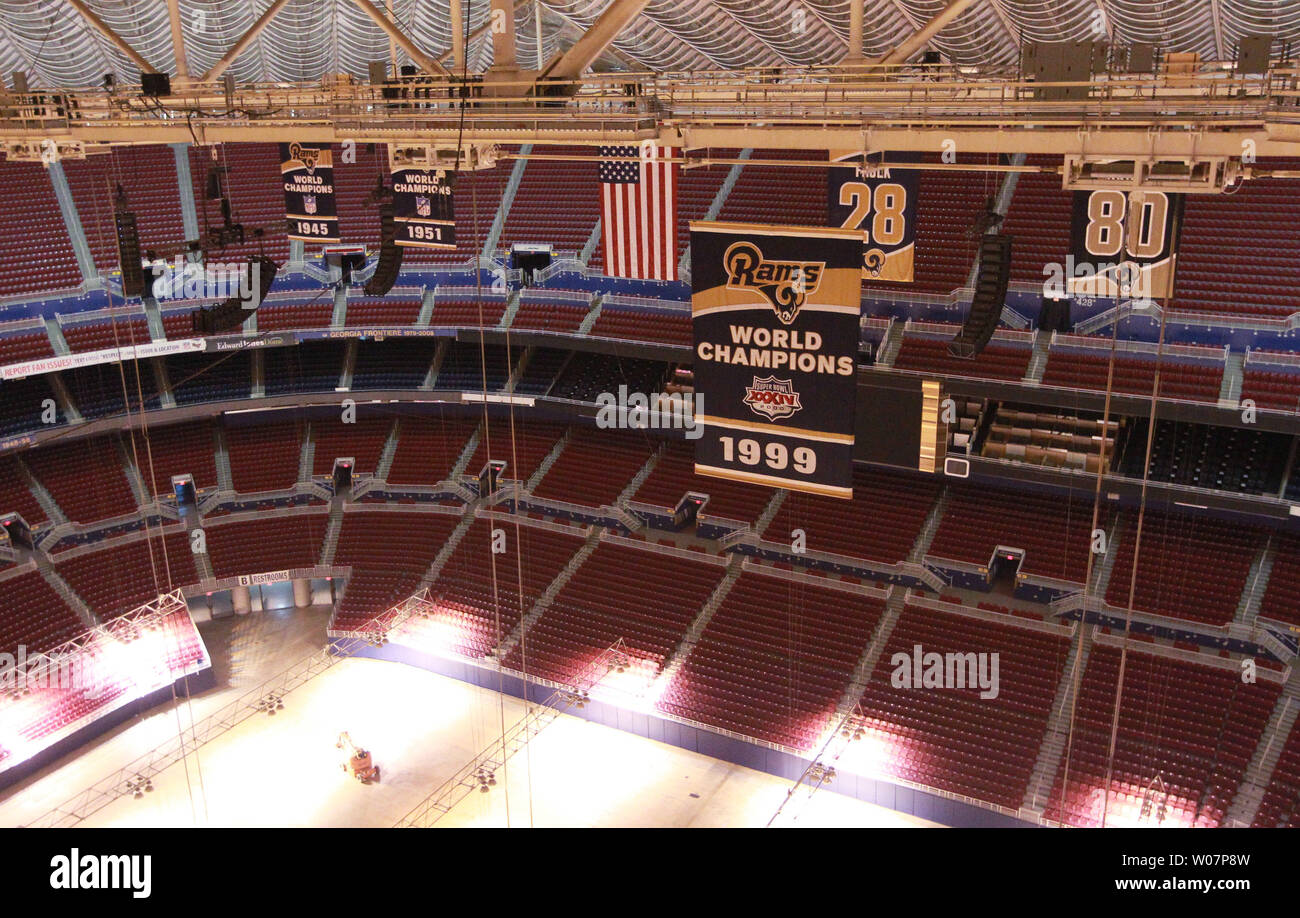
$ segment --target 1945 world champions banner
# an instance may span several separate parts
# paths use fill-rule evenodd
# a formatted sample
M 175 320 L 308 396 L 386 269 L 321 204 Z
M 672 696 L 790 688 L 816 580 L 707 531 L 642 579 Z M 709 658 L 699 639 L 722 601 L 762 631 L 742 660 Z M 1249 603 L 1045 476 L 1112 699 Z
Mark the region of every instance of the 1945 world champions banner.
M 690 228 L 695 392 L 702 397 L 704 431 L 696 444 L 696 473 L 851 500 L 855 421 L 856 371 L 864 236 L 858 229 L 831 229 L 693 221 Z

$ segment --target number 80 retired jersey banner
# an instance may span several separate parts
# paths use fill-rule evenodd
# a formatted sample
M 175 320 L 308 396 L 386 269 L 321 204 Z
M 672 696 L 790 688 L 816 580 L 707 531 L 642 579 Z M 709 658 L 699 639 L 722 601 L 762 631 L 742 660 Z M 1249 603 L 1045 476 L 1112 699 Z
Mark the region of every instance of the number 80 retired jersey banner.
M 696 419 L 704 428 L 696 444 L 696 473 L 851 500 L 863 237 L 859 230 L 696 222 L 691 223 L 692 306 L 694 338 L 694 382 L 702 413 Z

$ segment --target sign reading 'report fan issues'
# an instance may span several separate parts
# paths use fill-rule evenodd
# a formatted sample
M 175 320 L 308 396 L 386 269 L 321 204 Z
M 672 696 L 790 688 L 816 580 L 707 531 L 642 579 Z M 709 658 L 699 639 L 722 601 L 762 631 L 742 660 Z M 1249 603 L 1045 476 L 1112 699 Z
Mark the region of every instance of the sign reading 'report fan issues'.
M 702 402 L 703 435 L 696 441 L 696 473 L 851 500 L 863 242 L 861 230 L 691 222 L 691 262 L 695 389 Z

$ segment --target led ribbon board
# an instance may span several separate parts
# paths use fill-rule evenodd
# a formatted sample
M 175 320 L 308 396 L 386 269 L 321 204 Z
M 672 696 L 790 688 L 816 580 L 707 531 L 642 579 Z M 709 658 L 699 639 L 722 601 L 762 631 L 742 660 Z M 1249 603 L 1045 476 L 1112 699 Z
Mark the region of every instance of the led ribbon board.
M 1185 196 L 1176 192 L 1108 190 L 1074 191 L 1071 233 L 1072 264 L 1067 266 L 1065 292 L 1080 297 L 1102 298 L 1167 299 L 1173 295 L 1174 269 Z
M 456 248 L 453 190 L 445 173 L 425 169 L 405 168 L 393 170 L 393 197 L 396 228 L 395 243 L 402 246 L 438 248 Z
M 702 435 L 696 440 L 696 473 L 851 500 L 863 237 L 860 230 L 691 222 L 692 297 L 695 389 L 701 404 Z
M 919 171 L 910 169 L 890 169 L 881 163 L 921 162 L 920 153 L 864 154 L 860 152 L 839 153 L 832 150 L 831 159 L 847 165 L 828 170 L 828 213 L 831 226 L 861 230 L 865 236 L 862 260 L 863 278 L 869 281 L 912 282 L 915 253 L 916 215 L 919 180 Z
M 332 151 L 328 145 L 320 146 L 296 142 L 280 144 L 281 169 L 287 221 L 287 235 L 289 239 L 307 242 L 341 242 L 332 164 Z

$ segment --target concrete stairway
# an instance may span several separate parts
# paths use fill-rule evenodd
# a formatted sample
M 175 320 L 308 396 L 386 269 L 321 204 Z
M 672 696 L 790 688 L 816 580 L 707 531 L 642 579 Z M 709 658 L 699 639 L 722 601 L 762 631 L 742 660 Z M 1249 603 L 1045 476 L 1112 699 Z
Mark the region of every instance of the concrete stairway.
M 1068 662 L 1058 683 L 1051 709 L 1052 713 L 1026 791 L 1022 807 L 1041 816 L 1048 803 L 1048 797 L 1066 750 L 1069 734 L 1071 710 L 1075 702 L 1076 672 L 1081 680 L 1092 648 L 1093 626 L 1080 624 L 1077 629 L 1068 654 Z

